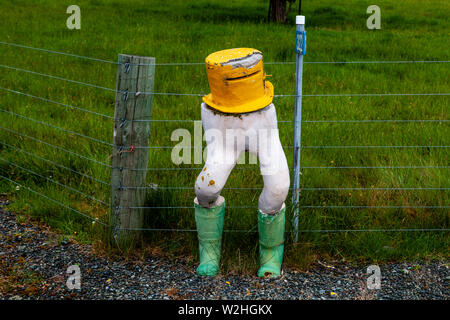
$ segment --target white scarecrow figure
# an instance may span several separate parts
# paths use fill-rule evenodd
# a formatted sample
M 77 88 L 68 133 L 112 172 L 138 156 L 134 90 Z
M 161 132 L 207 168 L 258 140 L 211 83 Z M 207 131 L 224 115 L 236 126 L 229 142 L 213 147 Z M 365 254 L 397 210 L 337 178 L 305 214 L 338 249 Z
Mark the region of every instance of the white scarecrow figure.
M 261 277 L 268 276 L 274 277 L 280 275 L 284 249 L 285 203 L 290 183 L 287 161 L 279 139 L 275 106 L 273 104 L 273 85 L 265 79 L 261 51 L 249 48 L 238 48 L 216 52 L 206 57 L 206 69 L 211 93 L 203 97 L 201 108 L 201 116 L 207 144 L 207 156 L 205 164 L 195 183 L 196 196 L 194 204 L 199 243 L 200 263 L 197 269 L 197 274 L 212 276 L 218 273 L 221 250 L 221 240 L 224 222 L 225 200 L 220 194 L 241 153 L 247 151 L 258 156 L 264 187 L 259 199 L 258 222 L 260 265 L 257 275 Z

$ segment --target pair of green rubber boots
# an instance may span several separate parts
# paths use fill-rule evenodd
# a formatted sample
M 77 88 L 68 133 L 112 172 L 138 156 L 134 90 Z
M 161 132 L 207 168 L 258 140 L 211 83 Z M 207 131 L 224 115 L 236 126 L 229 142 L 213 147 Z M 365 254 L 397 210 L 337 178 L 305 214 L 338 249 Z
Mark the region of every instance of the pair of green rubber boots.
M 212 276 L 218 274 L 221 251 L 221 241 L 224 223 L 225 207 L 225 201 L 220 204 L 210 208 L 206 208 L 196 203 L 194 204 L 195 208 L 195 217 L 197 228 L 199 244 L 200 264 L 197 269 L 197 275 Z M 283 204 L 282 208 L 276 215 L 267 215 L 258 210 L 259 253 L 260 261 L 260 267 L 257 273 L 258 277 L 276 277 L 281 275 L 281 266 L 283 258 L 284 244 L 285 216 L 285 208 Z

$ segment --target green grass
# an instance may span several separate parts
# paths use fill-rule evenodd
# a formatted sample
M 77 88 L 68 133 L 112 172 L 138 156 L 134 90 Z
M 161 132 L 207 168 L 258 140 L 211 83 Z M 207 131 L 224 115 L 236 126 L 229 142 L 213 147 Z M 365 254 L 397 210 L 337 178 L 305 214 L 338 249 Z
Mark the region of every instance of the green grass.
M 82 21 L 80 30 L 73 31 L 66 28 L 66 9 L 70 1 L 17 1 L 4 0 L 0 14 L 1 41 L 5 41 L 115 61 L 119 53 L 156 57 L 157 62 L 202 62 L 209 53 L 231 47 L 253 47 L 263 51 L 265 61 L 295 61 L 294 41 L 295 35 L 294 12 L 289 13 L 288 24 L 266 24 L 268 1 L 241 0 L 229 1 L 121 1 L 80 0 Z M 329 0 L 303 1 L 308 39 L 306 61 L 409 60 L 450 60 L 449 38 L 448 1 L 378 1 L 381 11 L 381 30 L 366 29 L 366 9 L 372 2 L 354 0 L 339 4 Z M 356 232 L 352 233 L 301 233 L 298 244 L 288 242 L 285 260 L 289 266 L 303 267 L 318 257 L 336 257 L 354 261 L 382 261 L 423 258 L 440 258 L 448 253 L 448 232 Z M 304 64 L 303 94 L 348 93 L 429 93 L 448 92 L 449 64 Z M 303 102 L 303 120 L 448 119 L 449 104 L 446 96 L 391 96 L 387 97 L 304 97 Z M 346 145 L 449 145 L 450 127 L 446 122 L 414 122 L 410 123 L 304 123 L 302 127 L 302 146 Z M 330 209 L 302 209 L 299 224 L 301 229 L 449 228 L 448 209 Z M 430 169 L 302 169 L 301 181 L 302 188 L 320 187 L 403 188 L 432 187 L 445 188 L 449 186 L 449 170 Z M 449 166 L 448 148 L 363 148 L 359 149 L 302 149 L 301 166 Z M 116 65 L 0 45 L 1 64 L 90 83 L 115 89 Z M 1 68 L 0 86 L 20 91 L 110 115 L 114 114 L 114 93 Z M 300 205 L 347 206 L 448 206 L 448 190 L 370 190 L 312 191 L 302 190 Z M 1 91 L 1 108 L 108 142 L 112 141 L 113 122 L 109 119 Z M 2 179 L 0 183 L 0 192 L 10 193 L 14 210 L 39 217 L 64 233 L 85 241 L 107 237 L 103 229 L 84 218 Z M 110 163 L 111 147 L 0 112 L 1 126 L 29 135 L 102 162 Z M 108 208 L 78 194 L 16 168 L 4 161 L 0 161 L 0 174 L 108 223 Z M 108 187 L 5 146 L 0 146 L 0 157 L 79 190 L 108 203 L 111 192 Z M 105 167 L 0 129 L 0 140 L 80 172 L 110 182 L 110 171 Z M 205 93 L 209 91 L 204 65 L 187 66 L 157 66 L 155 92 Z M 224 237 L 224 271 L 255 272 L 257 264 L 257 233 L 226 233 Z M 200 119 L 200 97 L 154 96 L 153 119 Z M 145 242 L 171 253 L 191 254 L 195 264 L 197 251 L 196 233 L 158 233 L 146 232 Z M 146 228 L 195 229 L 192 209 L 147 210 Z M 193 190 L 161 190 L 148 192 L 147 206 L 191 206 L 195 195 Z M 164 186 L 192 187 L 198 171 L 149 171 L 148 182 Z M 277 94 L 294 94 L 294 65 L 265 65 Z M 256 211 L 252 209 L 227 209 L 225 229 L 256 229 Z M 193 123 L 154 122 L 151 131 L 151 145 L 171 146 L 170 133 L 180 126 L 193 132 Z M 250 170 L 233 170 L 226 187 L 261 187 L 262 182 L 257 165 L 252 165 Z M 260 191 L 224 190 L 222 194 L 232 206 L 256 206 Z M 151 150 L 149 167 L 172 167 L 169 149 Z M 293 120 L 293 97 L 275 99 L 279 120 Z M 293 145 L 293 123 L 279 123 L 282 145 Z M 292 149 L 285 149 L 288 162 L 292 161 Z

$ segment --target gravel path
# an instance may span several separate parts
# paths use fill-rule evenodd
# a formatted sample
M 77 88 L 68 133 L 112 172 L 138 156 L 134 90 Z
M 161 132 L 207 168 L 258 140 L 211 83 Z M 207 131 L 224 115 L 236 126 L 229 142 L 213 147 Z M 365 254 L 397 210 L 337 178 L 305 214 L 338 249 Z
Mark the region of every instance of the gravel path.
M 0 208 L 0 299 L 175 299 L 420 299 L 449 299 L 449 283 L 450 275 L 448 263 L 405 263 L 380 265 L 382 278 L 380 290 L 367 290 L 367 266 L 352 267 L 341 264 L 318 262 L 306 272 L 284 270 L 284 275 L 278 279 L 259 279 L 255 276 L 226 276 L 220 275 L 213 278 L 200 277 L 182 261 L 171 262 L 166 258 L 154 256 L 143 262 L 132 262 L 95 256 L 90 246 L 64 241 L 57 241 L 58 236 L 46 227 L 27 222 L 17 223 L 15 215 Z M 65 284 L 69 276 L 66 272 L 68 267 L 78 263 L 81 271 L 81 290 L 69 290 Z

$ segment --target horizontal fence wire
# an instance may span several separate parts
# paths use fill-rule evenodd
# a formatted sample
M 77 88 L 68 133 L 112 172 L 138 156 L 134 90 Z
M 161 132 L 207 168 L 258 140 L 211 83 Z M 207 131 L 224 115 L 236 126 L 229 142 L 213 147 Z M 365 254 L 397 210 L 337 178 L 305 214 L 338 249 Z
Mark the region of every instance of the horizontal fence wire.
M 440 145 L 411 145 L 389 146 L 382 145 L 378 146 L 374 145 L 344 145 L 330 146 L 326 145 L 324 146 L 301 146 L 302 149 L 348 149 L 371 148 L 449 148 L 450 146 Z M 138 149 L 175 149 L 173 148 L 182 149 L 203 149 L 207 146 L 182 146 L 178 145 L 170 146 L 134 146 L 133 144 L 133 148 Z M 295 146 L 281 146 L 284 148 L 292 149 Z M 120 146 L 114 145 L 116 147 Z
M 54 104 L 65 107 L 70 108 L 92 114 L 110 119 L 114 119 L 114 117 L 104 114 L 99 113 L 97 112 L 82 108 L 59 102 L 45 98 L 33 95 L 18 91 L 9 89 L 8 88 L 0 87 L 0 90 L 6 91 L 8 92 L 17 94 L 29 97 Z
M 67 189 L 97 202 L 104 205 L 108 205 L 107 203 L 94 197 L 80 191 L 76 189 L 61 183 L 55 180 L 48 177 L 42 175 L 32 170 L 23 167 L 13 162 L 9 161 L 4 158 L 0 157 L 0 161 L 1 160 L 5 162 L 29 173 L 37 176 Z
M 19 68 L 4 65 L 0 64 L 0 68 L 4 68 L 50 78 L 86 86 L 104 90 L 116 93 L 125 94 L 133 96 L 144 95 L 155 95 L 178 96 L 198 96 L 200 97 L 206 95 L 206 93 L 181 93 L 159 92 L 142 92 L 122 91 L 101 86 L 89 83 L 78 81 L 57 76 L 50 75 Z M 274 98 L 285 97 L 359 97 L 392 96 L 449 96 L 450 93 L 345 93 L 343 94 L 301 94 L 303 95 L 288 94 L 274 95 Z
M 108 225 L 89 215 L 71 207 L 61 202 L 47 196 L 26 186 L 6 177 L 2 175 L 0 175 L 0 177 L 16 185 L 24 188 L 39 196 L 40 196 L 58 205 L 76 213 L 91 220 L 104 226 L 108 226 Z
M 301 169 L 361 169 L 449 169 L 450 166 L 301 166 Z M 117 169 L 135 171 L 172 171 L 194 170 L 199 171 L 203 169 L 202 167 L 176 168 L 163 168 L 165 167 L 157 168 L 135 168 L 117 167 L 113 167 L 113 169 Z M 260 167 L 235 167 L 234 170 L 258 170 Z M 291 169 L 293 167 L 288 167 Z
M 15 150 L 23 153 L 33 157 L 49 163 L 56 166 L 82 176 L 100 183 L 105 185 L 110 186 L 111 184 L 104 181 L 96 178 L 92 176 L 85 174 L 60 164 L 34 154 L 29 152 L 25 150 L 12 145 L 10 145 L 1 141 L 0 140 L 0 144 L 4 145 Z
M 307 187 L 303 188 L 301 187 L 297 190 L 302 191 L 339 191 L 343 190 L 348 191 L 358 190 L 363 191 L 367 190 L 372 191 L 386 191 L 397 190 L 401 191 L 418 190 L 434 190 L 439 191 L 446 190 L 450 190 L 450 187 Z M 190 187 L 164 186 L 151 186 L 147 187 L 139 186 L 122 186 L 119 185 L 115 186 L 111 186 L 114 188 L 126 190 L 126 189 L 145 190 L 194 190 L 194 186 Z M 262 190 L 264 187 L 225 187 L 221 190 Z M 295 190 L 295 188 L 289 188 L 290 191 Z
M 50 75 L 19 68 L 4 65 L 0 64 L 0 68 L 4 68 L 8 69 L 27 73 L 40 76 L 63 81 L 72 83 L 86 86 L 104 90 L 109 91 L 116 92 L 116 90 L 92 84 L 74 80 L 69 79 L 61 77 Z
M 446 60 L 394 60 L 390 61 L 304 61 L 303 64 L 413 64 L 418 63 L 416 64 L 429 63 L 449 63 L 450 61 Z M 292 62 L 264 62 L 264 64 L 272 65 L 283 64 L 296 64 L 295 60 Z
M 414 228 L 392 229 L 383 229 L 378 229 L 315 229 L 292 230 L 286 230 L 285 233 L 341 233 L 364 232 L 446 232 L 450 231 L 450 229 L 444 228 Z M 139 231 L 171 232 L 197 232 L 197 229 L 184 229 L 156 228 L 118 228 L 118 230 Z M 235 229 L 233 230 L 223 230 L 223 232 L 230 233 L 258 233 L 258 230 L 243 230 Z
M 56 54 L 73 57 L 83 59 L 101 62 L 113 64 L 117 64 L 117 62 L 103 59 L 89 57 L 80 55 L 62 52 L 52 50 L 33 47 L 19 44 L 2 41 L 0 41 L 0 44 L 8 46 L 10 46 L 28 49 L 40 51 L 49 53 Z
M 321 206 L 317 205 L 304 205 L 300 206 L 296 206 L 296 208 L 305 209 L 353 209 L 357 208 L 360 209 L 446 209 L 450 208 L 450 206 L 395 206 L 394 205 L 390 206 L 389 205 L 383 206 L 357 205 L 344 205 L 340 206 L 336 205 L 325 205 Z M 195 206 L 128 206 L 122 207 L 120 206 L 116 209 L 193 209 Z M 232 209 L 258 209 L 258 206 L 239 206 L 227 205 L 227 208 Z
M 92 137 L 76 132 L 63 128 L 44 122 L 36 119 L 25 116 L 21 114 L 18 114 L 14 112 L 0 108 L 0 112 L 2 112 L 30 121 L 50 127 L 64 132 L 84 138 L 92 141 L 106 145 L 111 147 L 114 145 L 112 144 Z
M 345 93 L 341 94 L 302 94 L 300 95 L 290 94 L 274 95 L 274 97 L 370 97 L 393 96 L 449 96 L 450 93 Z
M 398 122 L 402 123 L 419 122 L 449 122 L 450 120 L 446 119 L 404 119 L 406 120 L 400 119 L 386 119 L 378 120 L 376 119 L 372 120 L 366 119 L 368 120 L 361 120 L 355 119 L 357 120 L 305 120 L 301 122 L 304 123 L 381 123 Z M 279 121 L 282 122 L 290 122 L 292 123 L 296 121 L 291 120 L 293 121 Z
M 321 206 L 315 205 L 311 205 L 307 206 L 306 205 L 302 206 L 298 207 L 301 208 L 308 209 L 306 208 L 315 209 L 345 209 L 352 208 L 352 209 L 356 208 L 363 209 L 446 209 L 450 208 L 450 206 L 393 206 L 386 205 L 384 206 L 380 206 L 358 205 L 348 205 L 344 206 L 332 205 L 325 205 Z
M 446 60 L 399 60 L 397 61 L 306 61 L 302 63 L 307 64 L 400 64 L 404 63 L 408 64 L 421 63 L 449 63 L 450 61 Z M 77 58 L 117 65 L 122 63 L 114 61 L 96 58 L 80 55 L 46 49 L 33 47 L 4 41 L 0 41 L 0 44 L 8 46 L 23 48 L 27 49 L 34 50 Z M 205 62 L 194 62 L 180 63 L 174 62 L 176 63 L 165 63 L 143 64 L 129 64 L 132 65 L 148 65 L 171 66 L 176 66 L 199 65 L 205 65 Z M 280 62 L 265 62 L 263 63 L 269 65 L 286 64 L 295 64 L 295 61 L 282 61 Z
M 66 149 L 59 146 L 54 145 L 47 142 L 34 137 L 29 136 L 14 130 L 0 126 L 0 129 L 4 130 L 9 132 L 37 142 L 51 147 L 58 150 L 78 157 L 98 164 L 109 168 L 112 168 L 112 166 L 106 163 L 90 158 L 85 156 Z
M 445 123 L 450 121 L 450 120 L 446 119 L 350 119 L 346 120 L 303 120 L 299 122 L 304 123 L 411 123 L 432 122 Z M 120 119 L 114 119 L 114 121 L 129 122 L 186 122 L 190 123 L 197 122 L 201 122 L 201 119 L 136 119 L 132 120 Z M 289 120 L 277 120 L 278 123 L 284 123 L 291 124 L 299 121 Z

